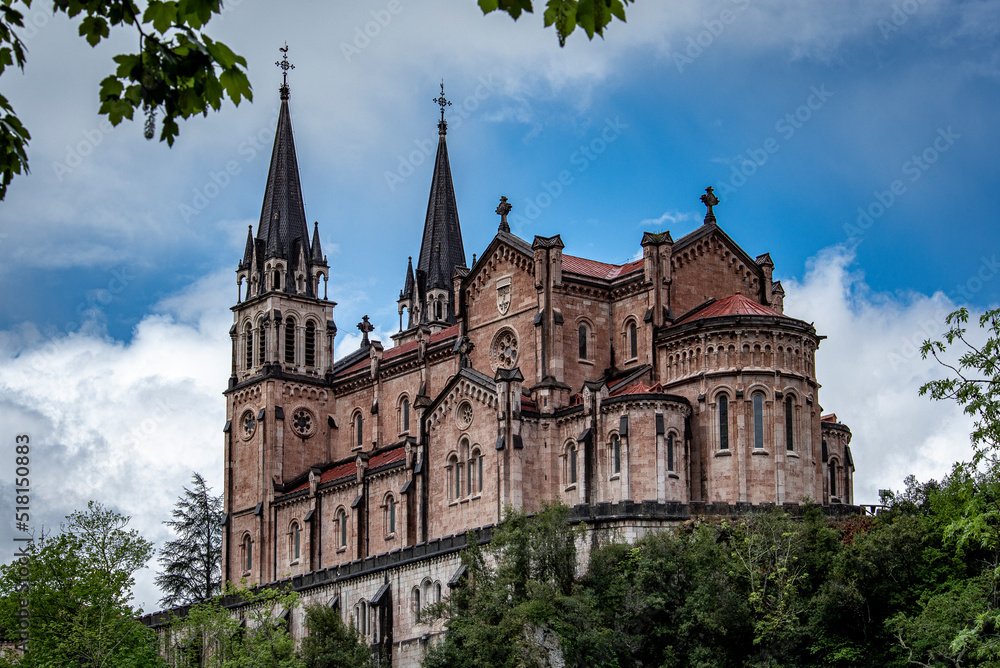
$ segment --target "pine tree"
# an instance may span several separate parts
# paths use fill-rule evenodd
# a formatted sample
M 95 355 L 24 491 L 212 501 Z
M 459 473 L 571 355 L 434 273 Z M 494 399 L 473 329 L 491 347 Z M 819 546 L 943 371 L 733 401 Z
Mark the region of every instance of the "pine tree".
M 164 544 L 158 560 L 162 569 L 154 581 L 165 594 L 159 603 L 167 608 L 206 601 L 220 593 L 221 577 L 222 496 L 212 494 L 203 477 L 195 471 L 193 475 L 193 489 L 185 488 L 172 513 L 174 520 L 163 522 L 174 531 L 178 538 Z

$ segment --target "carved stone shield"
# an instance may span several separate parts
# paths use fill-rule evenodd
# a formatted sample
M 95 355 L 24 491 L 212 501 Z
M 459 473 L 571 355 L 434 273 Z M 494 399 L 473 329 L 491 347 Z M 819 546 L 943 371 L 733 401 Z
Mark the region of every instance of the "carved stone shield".
M 498 279 L 496 284 L 497 292 L 497 307 L 500 314 L 505 315 L 509 310 L 511 299 L 511 279 L 509 277 Z

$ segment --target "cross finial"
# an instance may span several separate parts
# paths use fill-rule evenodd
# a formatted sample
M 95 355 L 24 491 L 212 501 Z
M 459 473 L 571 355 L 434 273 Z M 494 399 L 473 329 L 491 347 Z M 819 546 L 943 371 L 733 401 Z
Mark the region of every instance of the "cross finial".
M 510 227 L 507 220 L 507 216 L 512 209 L 512 205 L 508 202 L 508 198 L 505 196 L 501 196 L 500 203 L 496 209 L 496 213 L 501 216 L 501 220 L 499 228 L 499 231 L 510 233 Z
M 447 122 L 445 119 L 444 111 L 446 106 L 450 106 L 453 104 L 445 98 L 443 80 L 443 78 L 440 84 L 441 89 L 441 93 L 439 97 L 433 99 L 440 107 L 439 135 L 443 136 L 446 134 L 447 126 Z
M 285 46 L 279 48 L 283 55 L 281 60 L 275 61 L 275 65 L 281 69 L 283 74 L 283 83 L 279 90 L 281 94 L 281 99 L 286 101 L 289 97 L 289 92 L 290 90 L 287 81 L 287 75 L 289 70 L 295 68 L 294 64 L 290 63 L 288 59 L 288 52 L 289 48 L 286 41 Z
M 369 340 L 369 333 L 375 330 L 373 325 L 369 321 L 369 316 L 365 315 L 362 319 L 362 322 L 358 323 L 357 327 L 363 334 L 362 346 L 366 346 L 370 345 Z
M 710 186 L 706 188 L 706 192 L 699 199 L 706 205 L 707 209 L 706 215 L 704 221 L 707 225 L 708 222 L 715 223 L 716 219 L 713 209 L 714 206 L 720 203 L 719 199 L 715 195 L 713 191 L 713 187 Z

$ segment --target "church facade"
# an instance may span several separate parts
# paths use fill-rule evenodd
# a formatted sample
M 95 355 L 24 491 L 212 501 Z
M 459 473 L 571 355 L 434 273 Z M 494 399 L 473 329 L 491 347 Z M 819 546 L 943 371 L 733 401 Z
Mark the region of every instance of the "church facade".
M 333 359 L 337 332 L 318 224 L 306 224 L 285 84 L 281 90 L 281 106 L 259 225 L 249 231 L 245 252 L 238 266 L 239 300 L 232 308 L 232 370 L 226 395 L 223 579 L 255 585 L 290 579 L 306 598 L 335 606 L 398 665 L 415 665 L 425 645 L 442 628 L 421 622 L 420 606 L 440 600 L 462 575 L 457 553 L 468 530 L 498 524 L 507 506 L 532 512 L 551 499 L 574 507 L 574 517 L 613 516 L 615 526 L 634 533 L 713 509 L 817 502 L 827 505 L 852 503 L 851 431 L 821 409 L 814 357 L 822 338 L 811 325 L 783 312 L 783 292 L 769 254 L 750 255 L 719 226 L 711 187 L 701 198 L 707 209 L 703 226 L 675 240 L 668 231 L 647 232 L 635 240 L 642 259 L 619 265 L 564 254 L 561 236 L 518 238 L 506 222 L 512 205 L 501 197 L 497 234 L 467 265 L 447 148 L 443 90 L 438 145 L 419 253 L 401 272 L 400 329 L 389 346 L 368 337 L 373 327 L 363 318 L 361 348 L 341 359 Z

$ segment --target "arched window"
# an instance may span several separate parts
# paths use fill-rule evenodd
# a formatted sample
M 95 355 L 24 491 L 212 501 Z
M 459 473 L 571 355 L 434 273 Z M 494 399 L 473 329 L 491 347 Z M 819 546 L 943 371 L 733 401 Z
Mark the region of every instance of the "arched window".
M 724 393 L 718 397 L 719 436 L 719 446 L 720 450 L 729 450 L 729 427 L 728 404 L 728 398 Z
M 246 323 L 244 330 L 244 344 L 245 366 L 249 371 L 253 366 L 253 331 L 250 323 Z
M 243 540 L 243 556 L 244 570 L 248 571 L 252 570 L 253 556 L 253 542 L 249 535 L 246 535 Z
M 311 321 L 307 321 L 305 332 L 305 357 L 304 362 L 305 366 L 310 367 L 316 366 L 316 325 Z
M 287 365 L 295 365 L 295 321 L 291 318 L 287 318 L 285 322 L 284 343 L 285 348 L 284 355 L 284 360 Z
M 258 326 L 257 339 L 257 364 L 262 366 L 265 362 L 266 348 L 266 329 L 263 320 L 261 320 Z
M 363 435 L 363 415 L 359 412 L 355 414 L 354 421 L 354 442 L 356 448 L 362 448 L 364 440 Z
M 345 509 L 339 509 L 336 516 L 337 517 L 339 544 L 337 545 L 341 548 L 345 548 L 347 544 L 347 518 Z
M 674 471 L 674 461 L 675 457 L 674 446 L 674 434 L 670 433 L 667 437 L 666 456 L 667 454 L 667 469 L 670 473 Z
M 472 491 L 472 474 L 473 472 L 471 464 L 470 451 L 470 446 L 467 439 L 462 439 L 460 446 L 460 468 L 463 464 L 467 467 L 466 476 L 466 482 L 464 490 L 462 490 L 466 496 L 471 495 Z M 456 479 L 456 483 L 459 483 L 458 479 Z
M 276 267 L 273 273 L 273 290 L 281 290 L 281 278 L 280 267 Z
M 759 392 L 755 392 L 752 397 L 753 414 L 754 436 L 754 449 L 764 449 L 763 403 L 764 395 Z
M 440 582 L 435 582 L 434 586 L 435 600 L 436 603 L 440 603 L 442 596 L 442 587 Z
M 413 613 L 414 622 L 419 624 L 420 620 L 421 605 L 420 596 L 420 591 L 419 587 L 414 587 L 411 592 L 411 609 Z
M 367 602 L 362 598 L 355 607 L 355 615 L 357 623 L 357 630 L 363 636 L 368 634 L 368 607 Z
M 456 455 L 452 455 L 449 459 L 448 465 L 451 470 L 452 497 L 455 499 L 459 499 L 461 492 L 461 472 L 462 468 L 458 458 Z
M 435 301 L 435 316 L 438 321 L 444 318 L 442 314 L 443 310 L 442 305 L 442 301 L 439 299 Z
M 386 496 L 384 509 L 385 515 L 384 522 L 386 536 L 394 535 L 396 531 L 396 503 L 394 497 L 390 494 Z
M 613 434 L 611 437 L 610 453 L 611 457 L 611 470 L 613 475 L 619 474 L 621 470 L 621 442 L 618 434 Z
M 292 561 L 296 561 L 300 558 L 301 550 L 301 533 L 300 528 L 297 522 L 293 522 L 290 529 L 290 556 Z
M 785 400 L 785 426 L 786 448 L 789 451 L 794 450 L 794 406 L 793 397 L 790 395 L 786 395 Z
M 829 493 L 831 498 L 836 497 L 837 495 L 837 478 L 836 474 L 837 464 L 837 460 L 831 459 L 829 463 Z
M 637 327 L 635 321 L 629 323 L 628 328 L 629 359 L 633 359 L 637 358 L 638 354 Z
M 405 433 L 409 431 L 410 425 L 410 404 L 408 397 L 404 396 L 401 401 L 399 410 L 400 422 L 400 433 Z
M 475 493 L 481 493 L 483 489 L 483 461 L 484 457 L 479 449 L 475 448 L 472 455 L 472 459 L 475 463 L 475 468 L 474 473 L 476 481 L 472 491 Z
M 482 492 L 482 458 L 478 448 L 474 448 L 467 462 L 467 491 L 470 496 L 475 493 Z
M 578 341 L 579 359 L 585 360 L 588 359 L 588 337 L 589 333 L 586 324 L 580 323 L 578 331 Z
M 568 484 L 575 484 L 577 481 L 577 452 L 575 443 L 570 445 L 567 452 L 568 480 Z

